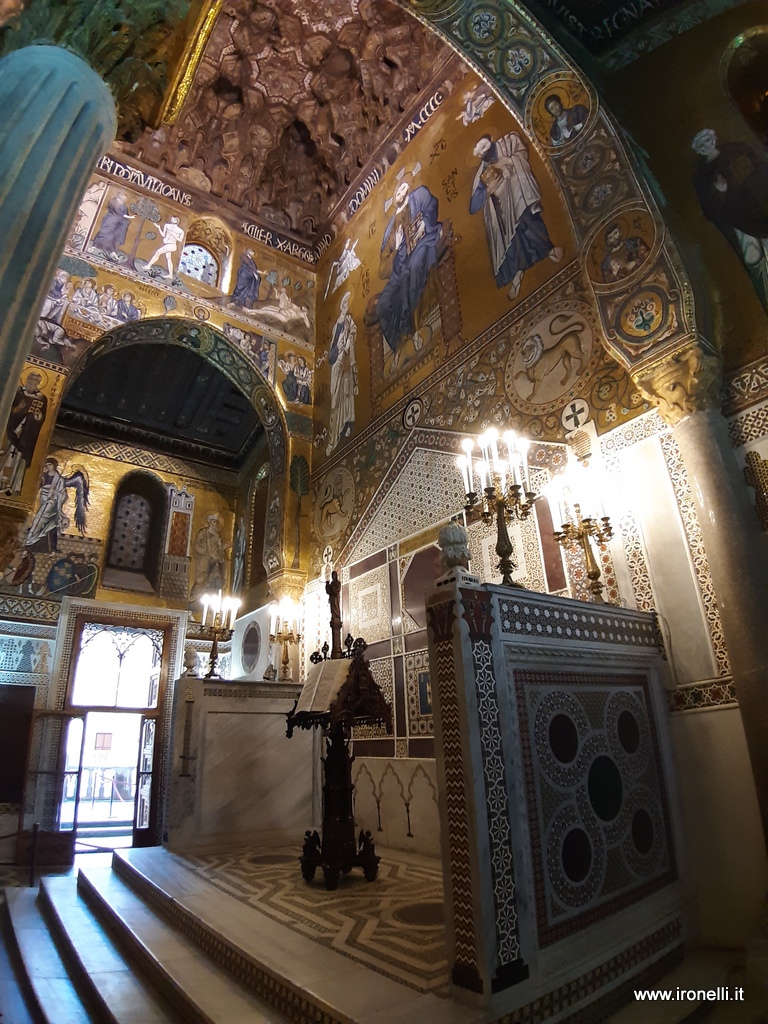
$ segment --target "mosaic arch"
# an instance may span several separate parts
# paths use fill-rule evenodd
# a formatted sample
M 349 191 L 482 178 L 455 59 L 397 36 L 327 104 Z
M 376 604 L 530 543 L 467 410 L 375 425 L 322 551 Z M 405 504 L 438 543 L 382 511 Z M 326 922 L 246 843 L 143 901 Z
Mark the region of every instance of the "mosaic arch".
M 526 9 L 512 0 L 394 0 L 399 5 L 436 32 L 489 83 L 505 105 L 522 121 L 530 144 L 538 149 L 560 186 L 582 254 L 582 265 L 601 323 L 605 348 L 634 376 L 697 340 L 692 286 L 658 210 L 614 120 L 599 99 L 596 90 Z
M 221 333 L 209 325 L 184 318 L 147 318 L 137 322 L 118 327 L 104 334 L 84 352 L 73 368 L 67 382 L 67 390 L 88 365 L 108 352 L 128 346 L 143 344 L 156 344 L 174 345 L 192 350 L 214 366 L 250 400 L 265 429 L 270 451 L 270 479 L 263 556 L 265 568 L 270 576 L 284 569 L 283 544 L 287 506 L 287 477 L 288 433 L 283 413 L 272 389 L 259 370 Z

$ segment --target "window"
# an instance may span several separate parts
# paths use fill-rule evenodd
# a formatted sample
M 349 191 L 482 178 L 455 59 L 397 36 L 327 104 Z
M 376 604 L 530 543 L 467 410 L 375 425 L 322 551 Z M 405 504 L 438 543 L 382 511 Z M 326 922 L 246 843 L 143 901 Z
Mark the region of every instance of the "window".
M 181 256 L 179 267 L 179 271 L 205 284 L 216 286 L 218 282 L 219 270 L 218 262 L 212 253 L 205 247 L 197 243 L 189 243 L 184 246 Z
M 98 732 L 95 735 L 94 750 L 111 750 L 112 746 L 112 733 Z

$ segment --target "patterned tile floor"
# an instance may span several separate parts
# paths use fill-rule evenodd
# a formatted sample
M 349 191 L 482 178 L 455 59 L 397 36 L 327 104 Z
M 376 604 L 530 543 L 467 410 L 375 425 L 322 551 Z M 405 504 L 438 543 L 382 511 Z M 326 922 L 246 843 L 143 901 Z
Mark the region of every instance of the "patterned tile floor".
M 282 848 L 258 852 L 251 848 L 184 857 L 187 866 L 218 888 L 303 935 L 419 991 L 442 996 L 448 995 L 448 969 L 445 941 L 442 876 L 440 861 L 381 849 L 378 879 L 367 884 L 359 868 L 342 878 L 336 892 L 325 891 L 320 871 L 311 886 L 304 882 L 300 872 L 297 848 Z

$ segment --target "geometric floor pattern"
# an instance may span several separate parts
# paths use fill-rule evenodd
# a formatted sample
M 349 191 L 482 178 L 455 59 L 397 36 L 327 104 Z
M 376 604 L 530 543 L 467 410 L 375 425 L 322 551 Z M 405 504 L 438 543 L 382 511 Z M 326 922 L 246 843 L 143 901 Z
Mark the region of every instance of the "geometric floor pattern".
M 310 886 L 301 877 L 297 847 L 272 849 L 260 853 L 251 848 L 198 855 L 184 854 L 185 865 L 216 887 L 301 934 L 421 992 L 442 996 L 448 995 L 448 966 L 445 942 L 441 862 L 388 850 L 378 850 L 381 859 L 376 880 L 367 884 L 360 868 L 341 878 L 337 891 L 325 891 L 321 871 Z

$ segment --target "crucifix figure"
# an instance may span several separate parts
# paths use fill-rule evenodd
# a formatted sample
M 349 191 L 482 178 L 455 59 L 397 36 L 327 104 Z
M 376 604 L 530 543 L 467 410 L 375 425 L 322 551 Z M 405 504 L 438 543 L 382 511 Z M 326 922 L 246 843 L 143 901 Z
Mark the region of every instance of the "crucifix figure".
M 341 636 L 342 630 L 341 605 L 341 592 L 342 584 L 335 569 L 331 574 L 331 580 L 326 582 L 325 587 L 329 600 L 331 615 L 330 623 L 332 635 L 332 641 L 331 660 L 340 659 L 343 655 Z

